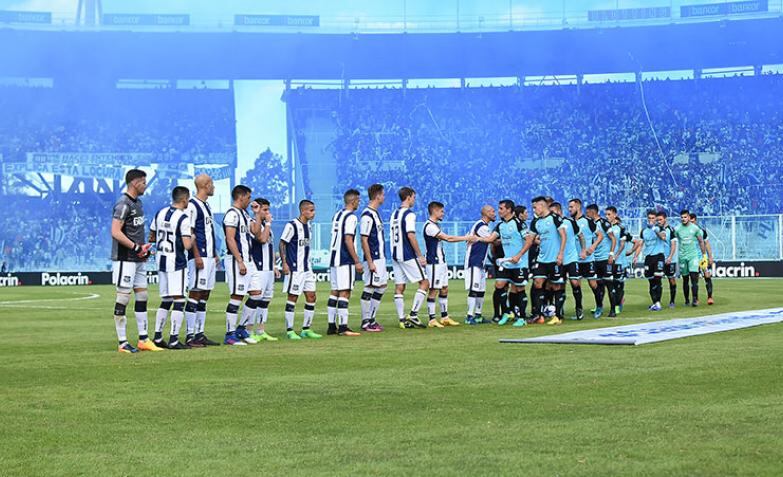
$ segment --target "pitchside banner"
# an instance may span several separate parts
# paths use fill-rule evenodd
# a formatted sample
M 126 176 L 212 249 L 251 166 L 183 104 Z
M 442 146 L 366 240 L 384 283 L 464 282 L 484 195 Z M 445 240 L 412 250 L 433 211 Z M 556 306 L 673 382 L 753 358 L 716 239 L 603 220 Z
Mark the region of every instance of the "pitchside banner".
M 235 16 L 235 25 L 240 26 L 277 26 L 300 27 L 318 27 L 320 24 L 320 17 L 311 15 L 255 15 L 239 14 Z
M 53 271 L 49 272 L 25 272 L 0 274 L 0 287 L 31 286 L 52 286 L 106 284 L 112 284 L 112 275 L 110 271 L 94 272 L 64 272 Z M 712 268 L 713 276 L 720 278 L 783 278 L 783 261 L 756 261 L 754 262 L 719 262 Z M 329 273 L 326 266 L 328 262 L 326 256 L 322 259 L 314 260 L 314 269 L 317 282 L 329 282 Z M 463 280 L 465 275 L 463 266 L 451 266 L 448 272 L 448 279 Z M 150 271 L 148 275 L 148 282 L 152 284 L 157 283 L 157 273 Z M 225 281 L 225 275 L 223 271 L 217 271 L 217 281 Z M 633 274 L 639 278 L 643 277 L 643 268 L 637 268 Z M 155 265 L 148 263 L 148 271 Z M 393 271 L 390 275 L 393 280 Z
M 768 324 L 783 322 L 783 308 L 726 313 L 695 318 L 677 319 L 615 327 L 594 329 L 561 334 L 522 339 L 501 339 L 500 343 L 520 343 L 587 344 L 612 345 L 638 345 L 745 328 Z
M 48 12 L 11 11 L 3 10 L 0 13 L 0 23 L 23 23 L 46 24 L 52 24 L 52 14 Z
M 134 26 L 138 25 L 149 26 L 186 26 L 190 24 L 189 15 L 176 14 L 104 14 L 101 22 L 105 25 L 111 25 Z
M 724 15 L 763 12 L 768 11 L 768 0 L 756 0 L 752 1 L 727 2 L 710 4 L 686 5 L 681 6 L 680 17 L 694 17 Z

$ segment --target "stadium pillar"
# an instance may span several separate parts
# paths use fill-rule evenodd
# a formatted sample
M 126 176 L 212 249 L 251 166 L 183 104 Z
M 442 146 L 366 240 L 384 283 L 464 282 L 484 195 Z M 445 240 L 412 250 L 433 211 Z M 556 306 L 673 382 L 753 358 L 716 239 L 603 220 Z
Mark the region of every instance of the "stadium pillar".
M 576 78 L 577 82 L 577 93 L 578 95 L 581 93 L 581 89 L 583 84 L 584 79 L 584 75 L 582 74 L 577 74 Z

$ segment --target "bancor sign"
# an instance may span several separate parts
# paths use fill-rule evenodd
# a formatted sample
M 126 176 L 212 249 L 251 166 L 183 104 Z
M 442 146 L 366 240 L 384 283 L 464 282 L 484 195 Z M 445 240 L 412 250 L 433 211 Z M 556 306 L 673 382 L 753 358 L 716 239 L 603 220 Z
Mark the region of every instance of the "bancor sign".
M 544 343 L 577 344 L 632 345 L 637 345 L 744 328 L 767 324 L 783 322 L 783 307 L 773 309 L 733 312 L 694 318 L 677 319 L 614 327 L 602 328 L 545 336 L 523 339 L 501 339 L 500 343 Z

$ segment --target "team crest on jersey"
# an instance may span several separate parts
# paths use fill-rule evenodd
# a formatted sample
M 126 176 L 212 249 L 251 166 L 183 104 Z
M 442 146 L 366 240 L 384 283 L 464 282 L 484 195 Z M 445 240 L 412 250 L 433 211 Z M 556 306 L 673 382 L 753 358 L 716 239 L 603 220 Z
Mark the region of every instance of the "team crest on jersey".
M 238 284 L 237 289 L 239 291 L 244 291 L 245 287 L 244 284 Z
M 129 276 L 125 276 L 122 278 L 123 282 L 128 283 L 131 281 L 131 277 Z
M 133 218 L 132 224 L 135 226 L 139 226 L 144 225 L 144 216 L 139 216 L 141 217 L 137 217 Z
M 295 292 L 299 290 L 299 285 L 293 285 L 291 290 Z
M 200 278 L 199 280 L 199 284 L 202 285 L 206 285 L 206 278 Z

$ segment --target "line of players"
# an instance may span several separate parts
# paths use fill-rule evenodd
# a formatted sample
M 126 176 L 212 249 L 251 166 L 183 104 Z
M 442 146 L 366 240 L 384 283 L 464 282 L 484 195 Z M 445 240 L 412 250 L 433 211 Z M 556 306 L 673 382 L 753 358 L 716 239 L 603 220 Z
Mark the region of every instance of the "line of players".
M 491 248 L 496 271 L 493 321 L 502 326 L 514 315 L 516 327 L 532 322 L 562 323 L 565 299 L 564 282 L 568 276 L 576 303 L 577 319 L 583 318 L 580 279 L 586 278 L 596 297 L 595 318 L 602 316 L 604 294 L 608 291 L 611 316 L 622 309 L 624 266 L 630 254 L 644 252 L 654 310 L 660 309 L 660 279 L 666 274 L 673 288 L 676 268 L 671 266 L 677 240 L 697 240 L 704 254 L 704 232 L 685 221 L 676 231 L 667 225 L 665 213 L 651 214 L 649 227 L 641 232 L 638 240 L 627 234 L 613 206 L 606 209 L 606 218 L 601 218 L 595 205 L 588 206 L 585 218 L 579 199 L 569 201 L 570 217 L 564 217 L 561 205 L 541 196 L 532 200 L 535 216 L 528 229 L 526 210 L 507 199 L 499 203 L 501 222 L 490 232 L 489 224 L 495 220 L 495 209 L 487 204 L 481 210 L 481 217 L 464 237 L 444 234 L 439 225 L 445 214 L 444 204 L 433 202 L 428 205 L 429 218 L 424 226 L 425 253 L 418 245 L 414 212 L 416 192 L 405 186 L 398 191 L 401 204 L 390 220 L 392 264 L 395 276 L 394 301 L 401 329 L 458 326 L 448 315 L 448 272 L 442 242 L 468 242 L 465 264 L 465 282 L 468 293 L 468 324 L 489 323 L 481 316 L 487 279 L 485 264 Z M 114 206 L 112 226 L 113 279 L 117 289 L 114 316 L 120 352 L 154 351 L 220 345 L 204 334 L 207 305 L 218 265 L 213 215 L 207 201 L 214 193 L 214 183 L 207 174 L 195 178 L 196 194 L 192 199 L 186 187 L 174 187 L 171 204 L 154 215 L 147 242 L 144 238 L 145 219 L 140 198 L 146 189 L 146 174 L 140 170 L 130 170 L 126 176 L 127 191 Z M 228 252 L 223 262 L 231 298 L 226 308 L 225 345 L 243 345 L 278 340 L 264 331 L 276 279 L 281 276 L 275 265 L 270 204 L 264 199 L 251 199 L 251 190 L 241 184 L 232 190 L 232 205 L 224 216 L 223 225 Z M 370 333 L 384 330 L 375 318 L 388 282 L 383 223 L 377 211 L 386 199 L 383 185 L 375 184 L 368 189 L 369 203 L 358 219 L 359 192 L 353 189 L 344 193 L 344 208 L 333 216 L 330 249 L 330 282 L 327 335 L 360 336 L 348 326 L 348 306 L 356 274 L 363 273 L 364 287 L 361 297 L 362 330 Z M 284 277 L 286 336 L 290 340 L 317 339 L 323 337 L 311 329 L 315 311 L 315 279 L 310 258 L 311 222 L 315 215 L 315 204 L 305 199 L 299 203 L 299 216 L 286 224 L 278 245 Z M 157 311 L 154 335 L 150 340 L 147 329 L 146 259 L 155 253 L 162 301 Z M 127 342 L 125 312 L 132 292 L 135 296 L 134 308 L 139 334 L 138 348 Z M 687 301 L 687 280 L 691 280 L 695 307 L 698 293 L 698 265 L 681 252 Z M 300 333 L 294 331 L 294 309 L 300 295 L 305 294 L 304 317 Z M 403 296 L 407 282 L 418 284 L 411 308 L 406 314 Z M 531 317 L 526 317 L 526 278 L 533 277 Z M 365 262 L 360 262 L 354 244 L 358 226 Z M 426 324 L 417 317 L 426 300 L 429 319 Z M 163 329 L 171 313 L 169 341 L 163 340 Z M 183 321 L 187 327 L 184 341 L 179 338 Z M 440 317 L 436 317 L 436 299 L 440 306 Z M 625 243 L 634 245 L 626 252 Z

